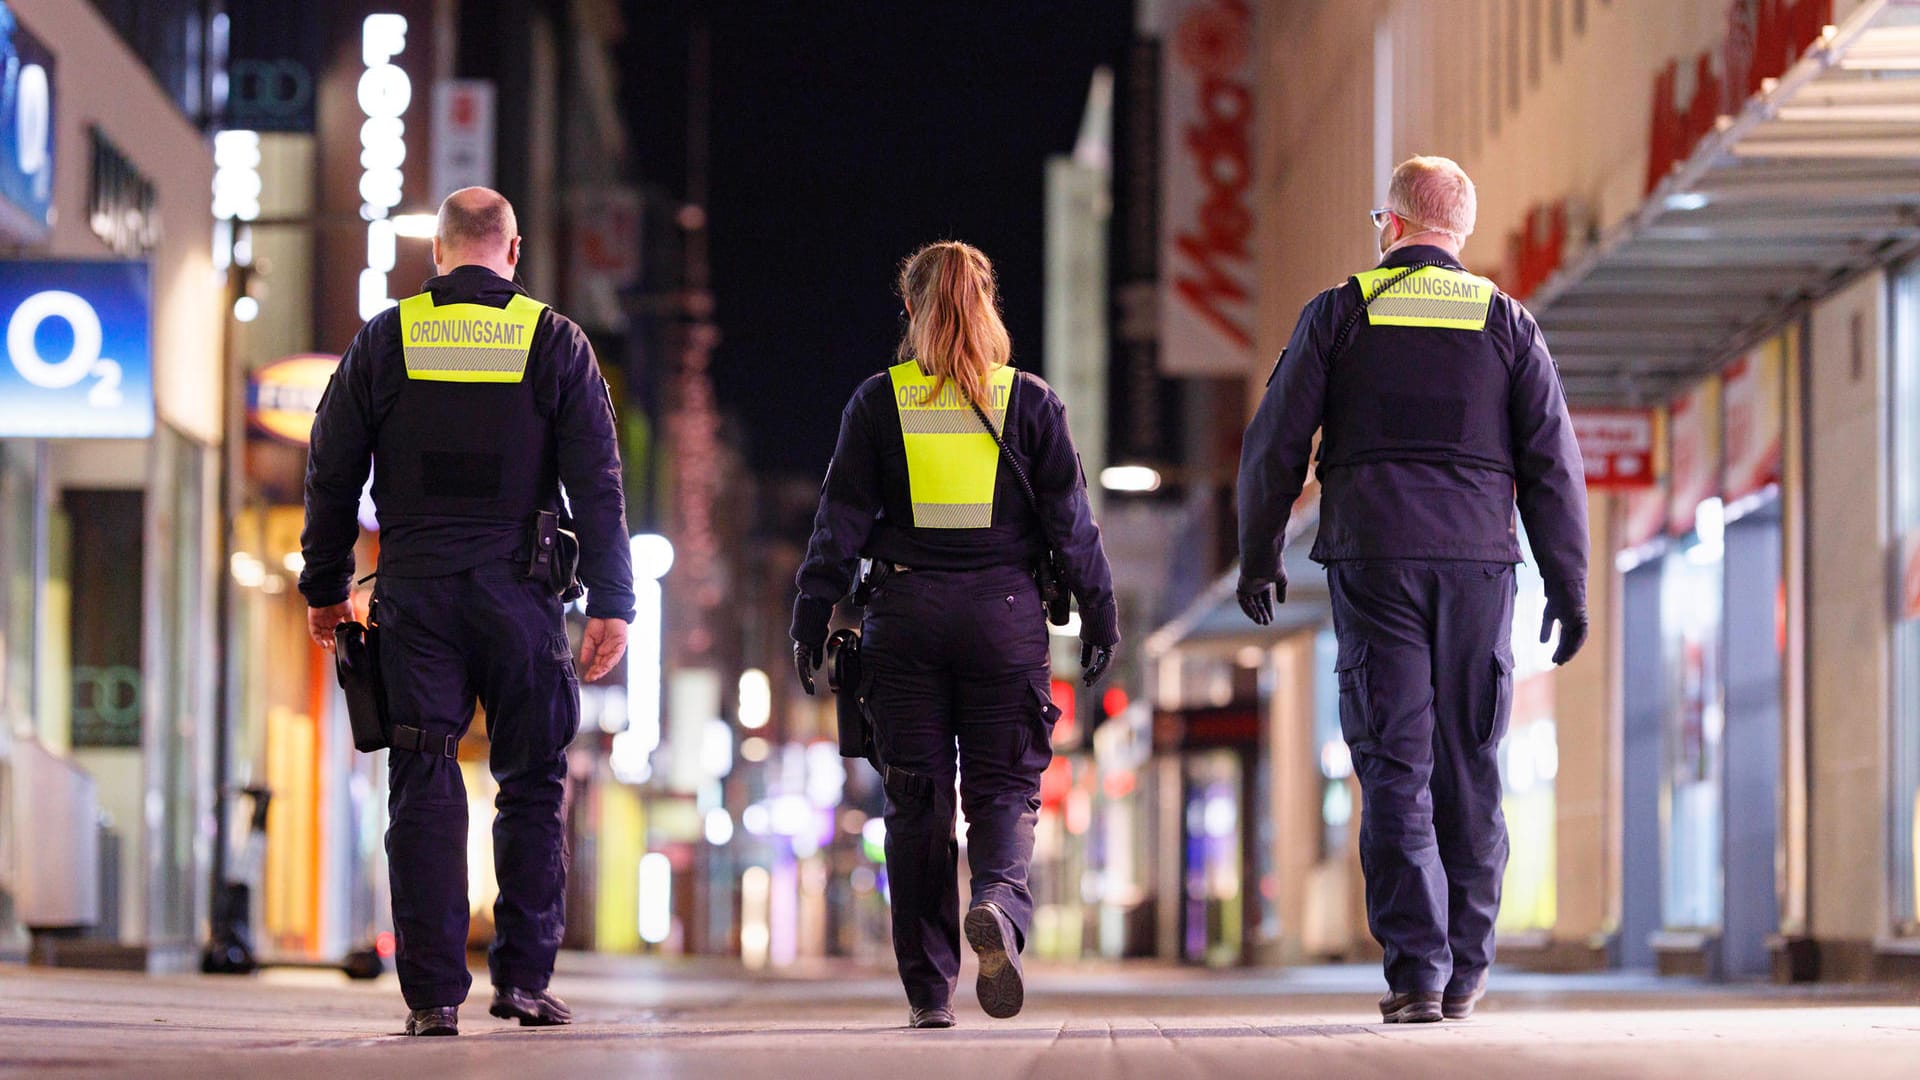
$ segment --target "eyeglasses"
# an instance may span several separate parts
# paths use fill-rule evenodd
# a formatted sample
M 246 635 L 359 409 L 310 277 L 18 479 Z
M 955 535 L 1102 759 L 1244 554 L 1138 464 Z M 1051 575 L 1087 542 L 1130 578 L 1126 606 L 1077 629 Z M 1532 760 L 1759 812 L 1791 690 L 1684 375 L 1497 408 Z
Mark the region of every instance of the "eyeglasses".
M 1408 220 L 1390 207 L 1380 207 L 1369 211 L 1370 220 L 1376 229 L 1384 227 L 1389 216 L 1402 216 L 1403 221 Z

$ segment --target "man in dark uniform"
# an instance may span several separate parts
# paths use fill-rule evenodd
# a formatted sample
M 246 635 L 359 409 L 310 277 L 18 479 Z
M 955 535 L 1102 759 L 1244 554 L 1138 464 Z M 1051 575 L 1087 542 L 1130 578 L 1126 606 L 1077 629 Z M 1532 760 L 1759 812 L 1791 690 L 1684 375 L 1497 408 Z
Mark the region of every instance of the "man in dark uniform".
M 579 578 L 589 591 L 581 665 L 589 681 L 605 675 L 621 657 L 635 606 L 612 402 L 586 336 L 574 323 L 529 298 L 513 280 L 521 243 L 512 207 L 496 191 L 471 187 L 450 195 L 440 209 L 433 251 L 437 272 L 424 292 L 372 317 L 348 348 L 317 411 L 307 472 L 302 589 L 314 641 L 331 648 L 335 625 L 349 618 L 358 506 L 370 467 L 381 532 L 380 576 L 374 599 L 391 732 L 388 852 L 399 978 L 409 1008 L 408 1035 L 457 1035 L 457 1009 L 468 994 L 467 799 L 456 754 L 478 699 L 485 709 L 498 797 L 493 835 L 499 892 L 490 961 L 494 1015 L 530 1025 L 566 1024 L 571 1013 L 547 988 L 562 933 L 566 858 L 561 810 L 566 753 L 579 719 L 578 685 L 555 583 L 530 571 L 541 512 L 569 513 L 580 543 Z
M 1585 641 L 1588 530 L 1582 466 L 1555 365 L 1530 313 L 1488 281 L 1466 273 L 1457 255 L 1476 218 L 1473 185 L 1453 161 L 1414 157 L 1394 170 L 1387 207 L 1373 212 L 1384 257 L 1378 267 L 1316 297 L 1304 310 L 1245 438 L 1239 480 L 1242 609 L 1264 626 L 1287 589 L 1281 554 L 1291 509 L 1302 491 L 1316 429 L 1320 430 L 1321 519 L 1311 557 L 1327 566 L 1338 647 L 1339 718 L 1365 798 L 1359 841 L 1370 928 L 1384 949 L 1388 992 L 1380 1007 L 1388 1023 L 1466 1018 L 1484 992 L 1507 848 L 1496 753 L 1511 708 L 1513 566 L 1521 557 L 1514 527 L 1515 499 L 1547 589 L 1541 642 L 1560 624 L 1555 663 L 1566 663 Z

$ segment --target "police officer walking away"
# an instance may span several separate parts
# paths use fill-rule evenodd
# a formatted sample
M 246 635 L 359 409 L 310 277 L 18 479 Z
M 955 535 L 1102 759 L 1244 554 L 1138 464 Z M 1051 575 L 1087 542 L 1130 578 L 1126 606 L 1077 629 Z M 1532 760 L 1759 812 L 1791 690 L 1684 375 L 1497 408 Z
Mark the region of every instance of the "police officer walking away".
M 1052 550 L 1082 614 L 1082 663 L 1089 686 L 1103 675 L 1120 636 L 1111 576 L 1060 400 L 1041 379 L 1009 367 L 1011 344 L 999 314 L 993 269 L 984 254 L 965 243 L 941 242 L 922 247 L 903 265 L 898 284 L 908 321 L 894 368 L 865 380 L 846 406 L 798 586 L 791 627 L 798 678 L 811 694 L 834 606 L 852 588 L 860 556 L 875 563 L 863 628 L 862 684 L 856 689 L 871 715 L 886 792 L 886 854 L 891 883 L 894 946 L 914 1028 L 953 1026 L 951 1002 L 960 968 L 955 789 L 957 743 L 960 802 L 968 822 L 971 903 L 963 927 L 979 962 L 977 993 L 987 1015 L 1002 1019 L 1017 1014 L 1025 998 L 1020 961 L 1033 906 L 1028 881 L 1042 774 L 1051 761 L 1051 731 L 1060 711 L 1051 704 L 1048 634 L 1036 572 Z
M 370 319 L 348 348 L 317 411 L 308 462 L 301 588 L 314 641 L 331 648 L 335 625 L 354 616 L 348 602 L 360 497 L 371 464 L 381 532 L 380 575 L 374 599 L 391 738 L 388 850 L 399 979 L 410 1012 L 408 1035 L 456 1035 L 458 1007 L 468 995 L 467 799 L 455 753 L 478 700 L 485 708 L 493 774 L 499 785 L 493 834 L 499 890 L 491 955 L 492 1015 L 531 1025 L 569 1024 L 569 1009 L 547 990 L 562 932 L 566 860 L 561 814 L 566 749 L 579 719 L 578 685 L 555 583 L 532 563 L 568 506 L 579 541 L 579 577 L 589 591 L 581 665 L 589 681 L 605 675 L 622 656 L 635 606 L 612 402 L 587 339 L 576 325 L 530 297 L 513 281 L 521 243 L 512 206 L 494 190 L 468 187 L 449 196 L 441 206 L 432 251 L 437 272 L 421 293 Z
M 1245 438 L 1239 475 L 1240 605 L 1256 623 L 1267 625 L 1288 584 L 1280 556 L 1289 514 L 1304 485 L 1315 429 L 1320 429 L 1321 520 L 1311 557 L 1327 566 L 1336 635 L 1340 722 L 1365 799 L 1359 837 L 1370 929 L 1383 948 L 1388 992 L 1379 1005 L 1387 1023 L 1465 1019 L 1484 993 L 1508 848 L 1496 755 L 1511 705 L 1511 626 L 1518 548 L 1513 521 L 1516 502 L 1547 589 L 1541 642 L 1560 624 L 1555 663 L 1566 663 L 1585 641 L 1588 538 L 1583 471 L 1555 365 L 1531 315 L 1492 283 L 1465 271 L 1457 255 L 1476 220 L 1475 190 L 1460 166 L 1443 157 L 1415 157 L 1395 168 L 1387 206 L 1372 212 L 1383 256 L 1380 265 L 1312 299 L 1298 322 Z

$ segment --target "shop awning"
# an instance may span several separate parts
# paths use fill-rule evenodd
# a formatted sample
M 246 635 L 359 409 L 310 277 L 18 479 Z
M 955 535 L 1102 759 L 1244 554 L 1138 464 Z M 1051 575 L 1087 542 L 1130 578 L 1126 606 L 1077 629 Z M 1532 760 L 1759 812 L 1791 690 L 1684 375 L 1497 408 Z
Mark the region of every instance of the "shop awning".
M 1146 640 L 1143 653 L 1150 658 L 1161 657 L 1176 648 L 1196 648 L 1218 653 L 1250 646 L 1267 647 L 1290 633 L 1328 623 L 1332 614 L 1324 570 L 1307 558 L 1319 522 L 1317 501 L 1309 501 L 1288 529 L 1290 540 L 1282 556 L 1289 580 L 1288 601 L 1275 607 L 1275 621 L 1265 628 L 1252 623 L 1240 609 L 1235 593 L 1238 576 L 1237 566 L 1215 581 L 1178 616 L 1154 631 Z
M 1587 403 L 1645 404 L 1664 400 L 1775 329 L 1785 311 L 1838 289 L 1856 275 L 1920 247 L 1920 0 L 1869 0 L 1842 25 L 1824 36 L 1777 81 L 1769 81 L 1733 117 L 1723 117 L 1630 218 L 1607 230 L 1589 250 L 1554 273 L 1528 299 L 1558 360 L 1570 398 Z

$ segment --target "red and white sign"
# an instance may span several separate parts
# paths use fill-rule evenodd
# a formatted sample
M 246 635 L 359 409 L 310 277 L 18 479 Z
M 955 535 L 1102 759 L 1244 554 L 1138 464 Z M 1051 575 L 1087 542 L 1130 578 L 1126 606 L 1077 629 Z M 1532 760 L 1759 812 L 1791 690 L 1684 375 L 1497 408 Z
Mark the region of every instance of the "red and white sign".
M 1920 527 L 1908 532 L 1903 542 L 1900 604 L 1900 620 L 1920 619 Z
M 474 79 L 443 79 L 433 85 L 433 104 L 431 174 L 432 197 L 436 204 L 453 191 L 472 186 L 492 187 L 495 182 L 495 86 L 491 81 Z
M 1163 373 L 1175 376 L 1242 376 L 1254 366 L 1255 286 L 1255 103 L 1253 14 L 1248 0 L 1170 0 L 1163 9 L 1161 268 L 1161 360 Z
M 1735 360 L 1723 373 L 1725 432 L 1724 498 L 1732 501 L 1779 483 L 1782 467 L 1782 352 L 1789 346 L 1784 335 Z
M 1697 505 L 1717 494 L 1718 469 L 1716 452 L 1717 381 L 1709 381 L 1675 400 L 1670 410 L 1671 461 L 1669 479 L 1668 531 L 1677 537 L 1693 531 Z
M 1572 412 L 1573 425 L 1584 463 L 1587 486 L 1594 488 L 1627 489 L 1647 488 L 1655 484 L 1654 461 L 1654 417 L 1650 411 L 1621 409 L 1583 409 Z

